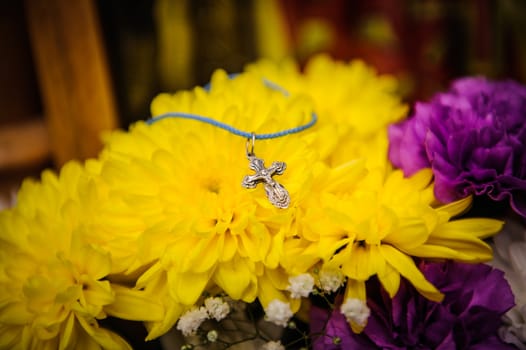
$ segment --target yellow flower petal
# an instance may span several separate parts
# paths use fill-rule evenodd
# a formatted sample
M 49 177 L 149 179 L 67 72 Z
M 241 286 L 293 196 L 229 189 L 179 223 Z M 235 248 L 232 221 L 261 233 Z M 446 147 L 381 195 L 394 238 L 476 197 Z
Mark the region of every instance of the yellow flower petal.
M 279 261 L 283 251 L 283 244 L 285 236 L 285 230 L 279 230 L 277 234 L 274 234 L 272 240 L 272 244 L 267 255 L 263 261 L 268 268 L 275 269 L 278 267 Z
M 105 311 L 110 315 L 128 320 L 143 321 L 158 321 L 163 319 L 165 312 L 164 308 L 149 295 L 143 291 L 138 290 L 114 284 L 113 289 L 115 292 L 115 301 L 111 304 L 104 307 Z
M 358 299 L 364 301 L 366 300 L 366 294 L 365 281 L 351 279 L 347 281 L 346 287 L 343 300 L 350 299 Z
M 412 283 L 421 294 L 432 301 L 441 302 L 444 296 L 440 291 L 429 282 L 415 265 L 412 259 L 389 245 L 382 245 L 380 248 L 381 253 L 387 262 L 391 265 L 404 277 Z
M 318 184 L 319 187 L 328 192 L 335 191 L 352 191 L 356 186 L 359 180 L 365 176 L 368 172 L 365 166 L 365 159 L 356 159 L 347 162 L 336 167 L 329 171 L 325 170 L 327 177 L 321 176 L 320 179 L 321 183 Z
M 111 270 L 111 260 L 110 253 L 101 249 L 94 245 L 83 245 L 77 240 L 81 239 L 75 235 L 73 238 L 73 244 L 78 245 L 74 249 L 80 253 L 72 257 L 72 260 L 78 261 L 78 270 L 85 270 L 85 273 L 89 275 L 95 279 L 99 279 L 103 278 L 109 274 Z
M 450 239 L 438 237 L 431 237 L 425 245 L 448 248 L 460 253 L 456 259 L 461 261 L 474 262 L 482 262 L 492 260 L 492 249 L 488 244 L 481 240 L 468 234 L 460 233 L 454 239 Z M 414 256 L 419 256 L 418 253 Z
M 427 240 L 430 233 L 428 230 L 427 225 L 421 219 L 415 218 L 409 218 L 402 221 L 399 226 L 386 235 L 383 241 L 401 249 L 409 249 L 417 247 L 422 244 Z
M 449 222 L 438 226 L 432 235 L 432 239 L 444 239 L 453 240 L 459 234 L 471 235 L 475 238 L 484 239 L 489 237 L 499 232 L 502 228 L 504 223 L 503 221 L 487 218 L 467 218 Z
M 177 273 L 173 271 L 168 271 L 168 283 L 170 295 L 177 301 L 185 305 L 192 305 L 196 303 L 210 280 L 210 271 L 202 273 L 195 273 L 191 272 L 187 273 Z
M 387 262 L 383 271 L 378 273 L 378 277 L 380 282 L 391 298 L 395 296 L 398 291 L 400 284 L 400 273 L 389 264 Z
M 145 340 L 147 341 L 152 340 L 161 336 L 169 331 L 176 323 L 179 318 L 187 308 L 180 304 L 169 301 L 166 305 L 166 313 L 163 318 L 159 321 L 155 322 L 145 322 L 146 327 L 148 331 L 148 334 Z
M 161 276 L 164 272 L 164 276 L 166 273 L 164 269 L 163 270 L 163 265 L 159 262 L 158 262 L 154 264 L 148 269 L 137 279 L 136 286 L 138 289 L 142 289 L 149 285 L 151 286 L 156 284 L 155 281 L 160 278 L 160 274 Z
M 386 179 L 385 186 L 387 193 L 392 194 L 402 191 L 403 194 L 419 194 L 422 189 L 424 189 L 431 184 L 432 177 L 433 175 L 432 170 L 428 168 L 425 168 L 408 177 L 404 177 L 402 170 L 396 170 L 389 174 L 388 178 Z M 404 196 L 399 196 L 400 200 L 405 200 Z M 410 191 L 411 188 L 414 191 Z
M 73 343 L 75 340 L 74 336 L 75 320 L 75 316 L 72 314 L 70 314 L 67 319 L 65 324 L 64 327 L 62 334 L 61 334 L 59 343 L 60 345 L 59 349 L 62 350 L 73 348 Z
M 220 253 L 217 245 L 216 236 L 209 239 L 205 238 L 197 241 L 194 247 L 187 246 L 191 249 L 187 249 L 186 255 L 180 256 L 184 263 L 182 268 L 182 272 L 202 274 L 211 269 L 218 260 L 221 252 Z
M 277 289 L 281 290 L 285 290 L 289 284 L 289 279 L 288 281 L 289 276 L 283 269 L 279 268 L 275 269 L 265 269 L 265 277 L 266 275 L 269 279 L 269 280 Z
M 239 253 L 241 256 L 250 258 L 253 261 L 261 261 L 266 256 L 271 244 L 271 237 L 269 232 L 267 228 L 263 225 L 258 224 L 254 224 L 252 228 L 239 236 Z
M 96 324 L 90 323 L 83 318 L 79 318 L 78 320 L 83 329 L 90 335 L 91 339 L 101 346 L 102 349 L 125 349 L 132 350 L 131 346 L 122 338 L 116 334 L 103 328 L 99 328 Z M 82 344 L 77 343 L 77 347 L 78 346 Z
M 221 241 L 222 251 L 222 252 L 219 257 L 219 261 L 223 262 L 231 260 L 235 255 L 237 250 L 238 244 L 238 240 L 237 236 L 230 234 L 224 234 L 220 236 L 219 240 Z
M 317 253 L 317 249 L 316 245 L 308 244 L 305 240 L 295 239 L 285 241 L 283 251 L 287 253 L 281 257 L 280 265 L 285 268 L 290 275 L 297 275 L 307 271 L 319 261 L 319 254 Z
M 320 238 L 318 246 L 319 256 L 324 260 L 330 260 L 334 256 L 335 252 L 339 251 L 343 247 L 348 244 L 352 244 L 353 239 L 345 238 L 341 238 L 341 232 L 339 236 L 334 236 L 324 235 Z
M 0 326 L 0 349 L 16 349 L 17 347 L 21 347 L 22 337 L 22 333 L 23 327 L 12 327 Z
M 453 217 L 457 216 L 463 213 L 468 210 L 472 203 L 473 197 L 469 196 L 462 199 L 438 207 L 437 210 L 440 214 L 444 216 L 446 221 Z
M 477 257 L 467 254 L 463 252 L 446 246 L 440 245 L 434 245 L 426 243 L 418 247 L 411 249 L 404 250 L 405 253 L 412 256 L 424 258 L 431 258 L 450 259 L 458 261 L 471 262 L 476 262 L 480 260 L 485 261 L 491 259 L 491 249 L 485 254 L 481 254 L 481 252 L 477 251 Z M 489 259 L 484 259 L 488 257 L 489 255 Z
M 28 311 L 25 304 L 21 301 L 15 301 L 7 299 L 4 295 L 4 299 L 0 308 L 0 323 L 18 325 L 22 325 L 30 322 L 34 315 Z
M 249 268 L 251 264 L 249 260 L 237 257 L 228 262 L 219 263 L 213 276 L 213 281 L 234 299 L 237 300 L 243 299 L 245 294 L 250 288 L 251 284 L 255 283 L 255 279 L 253 267 Z
M 379 247 L 376 245 L 368 245 L 362 246 L 358 243 L 354 243 L 348 255 L 349 261 L 343 264 L 342 271 L 346 276 L 353 280 L 364 281 L 378 272 L 383 273 L 385 266 L 385 261 L 379 251 Z

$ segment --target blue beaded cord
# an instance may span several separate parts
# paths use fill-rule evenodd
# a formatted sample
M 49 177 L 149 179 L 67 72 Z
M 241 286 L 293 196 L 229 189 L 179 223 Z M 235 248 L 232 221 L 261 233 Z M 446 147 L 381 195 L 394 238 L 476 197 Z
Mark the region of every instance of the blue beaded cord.
M 305 130 L 313 126 L 317 121 L 317 116 L 315 112 L 311 112 L 311 120 L 306 124 L 273 133 L 258 134 L 251 132 L 247 132 L 236 128 L 230 125 L 202 115 L 180 112 L 168 112 L 144 121 L 150 125 L 160 120 L 168 118 L 179 118 L 195 120 L 212 125 L 225 130 L 235 135 L 243 137 L 248 139 L 261 140 L 277 138 L 291 134 L 297 133 Z M 274 83 L 264 79 L 264 84 L 269 88 L 280 91 L 286 96 L 288 96 L 288 92 L 280 86 Z M 234 74 L 229 76 L 232 79 L 238 76 Z M 209 90 L 209 85 L 204 86 L 205 90 Z
M 296 127 L 272 133 L 257 134 L 240 130 L 229 125 L 207 117 L 195 114 L 176 112 L 168 112 L 146 120 L 146 123 L 150 125 L 160 120 L 168 118 L 179 118 L 196 120 L 201 122 L 206 123 L 225 130 L 233 134 L 246 138 L 253 138 L 257 140 L 271 139 L 280 137 L 291 134 L 297 133 L 312 127 L 317 121 L 317 117 L 316 113 L 312 112 L 310 121 L 303 125 Z

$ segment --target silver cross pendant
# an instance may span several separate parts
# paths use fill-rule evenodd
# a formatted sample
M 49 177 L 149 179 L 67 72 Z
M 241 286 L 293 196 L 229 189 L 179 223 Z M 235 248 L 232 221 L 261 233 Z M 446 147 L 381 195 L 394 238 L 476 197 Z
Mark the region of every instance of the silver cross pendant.
M 248 142 L 247 145 L 247 157 L 249 161 L 249 168 L 255 171 L 255 175 L 249 175 L 245 176 L 242 182 L 242 186 L 248 189 L 255 188 L 260 183 L 264 183 L 264 188 L 268 199 L 276 208 L 287 209 L 290 203 L 290 197 L 288 192 L 282 185 L 271 177 L 275 175 L 282 175 L 286 168 L 286 163 L 279 161 L 274 161 L 270 167 L 266 168 L 263 160 L 255 156 L 254 151 L 254 144 L 255 138 L 253 134 L 252 141 L 252 147 L 249 153 L 248 148 Z

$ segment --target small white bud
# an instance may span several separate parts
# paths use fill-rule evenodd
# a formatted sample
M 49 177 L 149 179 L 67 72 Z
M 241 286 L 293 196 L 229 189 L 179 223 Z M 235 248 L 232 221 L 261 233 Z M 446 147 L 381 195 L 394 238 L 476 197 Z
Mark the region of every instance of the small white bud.
M 309 274 L 305 273 L 293 277 L 289 277 L 289 285 L 287 288 L 288 292 L 289 290 L 292 298 L 297 298 L 306 297 L 312 292 L 314 285 L 314 278 Z
M 370 310 L 364 301 L 354 298 L 349 298 L 341 305 L 340 309 L 341 313 L 346 317 L 347 321 L 355 323 L 360 326 L 365 326 L 370 314 Z
M 209 316 L 217 321 L 220 321 L 226 317 L 230 313 L 230 308 L 229 304 L 222 299 L 218 297 L 211 297 L 204 300 L 204 304 Z
M 216 330 L 212 330 L 207 333 L 207 340 L 210 342 L 215 342 L 218 338 L 218 332 Z
M 321 289 L 327 292 L 335 292 L 343 285 L 344 276 L 340 270 L 334 269 L 328 270 L 321 270 L 319 274 L 319 280 L 321 287 Z
M 289 304 L 276 299 L 270 302 L 265 310 L 266 315 L 265 316 L 266 320 L 282 327 L 286 327 L 288 321 L 293 315 Z
M 281 343 L 280 341 L 270 341 L 266 343 L 265 343 L 262 348 L 264 350 L 285 350 L 285 348 Z
M 199 308 L 195 308 L 188 311 L 179 318 L 177 325 L 177 329 L 181 331 L 185 336 L 193 335 L 204 321 L 208 318 L 208 314 L 204 306 Z

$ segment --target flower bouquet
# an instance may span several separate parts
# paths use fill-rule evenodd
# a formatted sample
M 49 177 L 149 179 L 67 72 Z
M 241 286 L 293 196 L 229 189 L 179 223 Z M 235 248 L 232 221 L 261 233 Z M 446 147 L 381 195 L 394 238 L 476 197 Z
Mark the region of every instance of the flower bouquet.
M 416 105 L 412 114 L 396 93 L 396 79 L 378 75 L 362 61 L 343 63 L 318 55 L 301 71 L 295 63 L 256 62 L 235 76 L 216 70 L 207 86 L 155 97 L 151 106 L 153 119 L 136 123 L 127 131 L 115 131 L 105 137 L 105 148 L 96 159 L 66 164 L 58 174 L 46 170 L 39 181 L 26 180 L 17 196 L 17 205 L 0 213 L 0 349 L 129 349 L 131 345 L 113 330 L 104 327 L 104 320 L 111 317 L 143 323 L 148 333 L 145 341 L 161 338 L 165 348 L 198 349 L 384 349 L 525 348 L 524 265 L 526 198 L 526 88 L 513 82 L 492 82 L 479 77 L 457 80 L 448 91 Z M 487 263 L 493 259 L 492 244 L 496 245 L 494 268 Z

